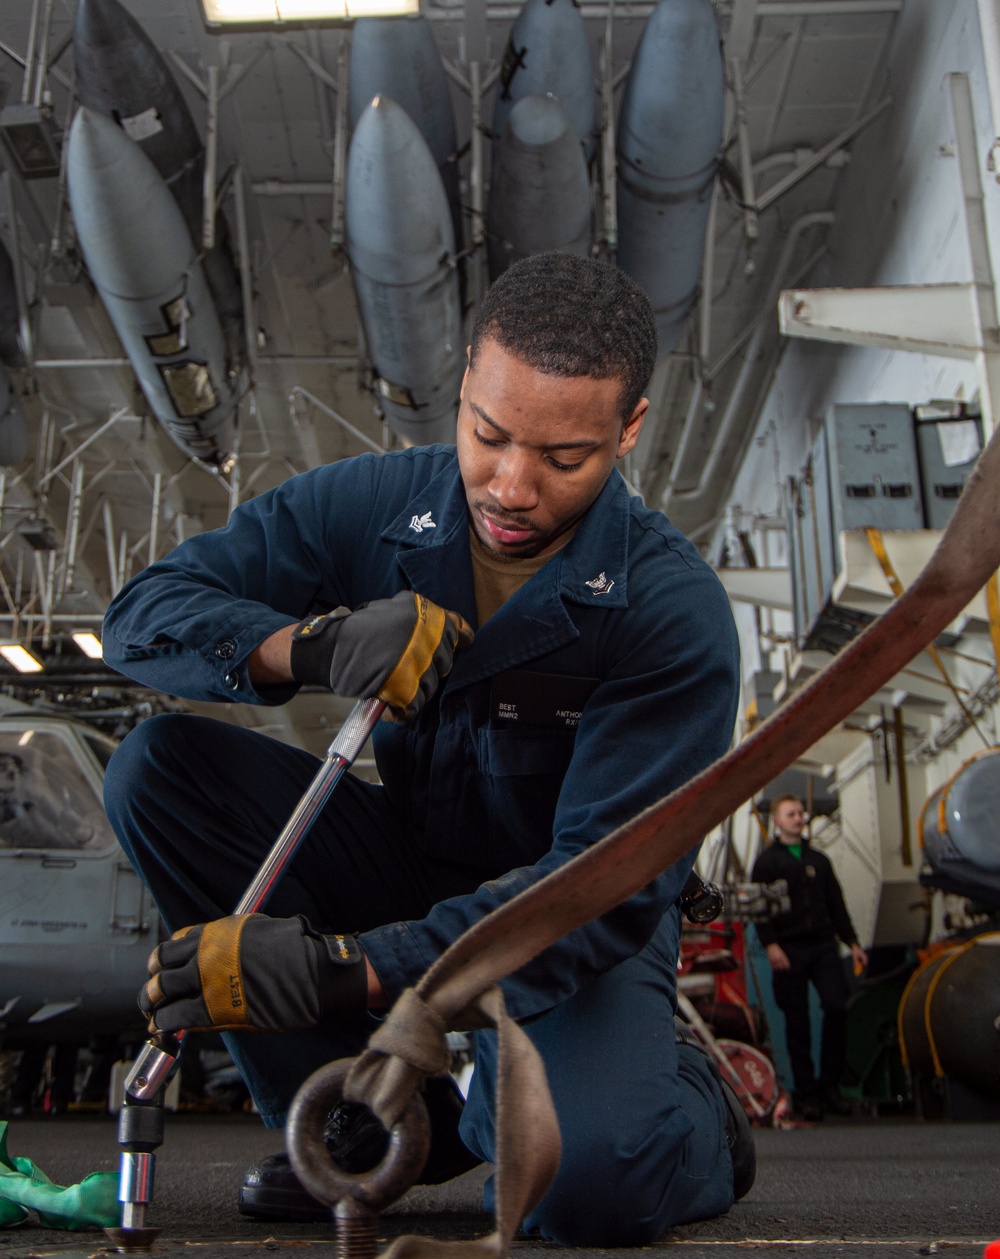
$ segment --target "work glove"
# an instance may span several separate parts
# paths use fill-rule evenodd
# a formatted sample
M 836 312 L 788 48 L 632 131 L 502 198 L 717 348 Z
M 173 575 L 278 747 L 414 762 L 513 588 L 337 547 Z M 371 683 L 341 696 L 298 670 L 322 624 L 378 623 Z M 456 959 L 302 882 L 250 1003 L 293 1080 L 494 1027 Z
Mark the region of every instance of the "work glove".
M 417 593 L 403 590 L 391 598 L 365 604 L 353 612 L 337 611 L 300 622 L 292 636 L 290 663 L 294 681 L 322 686 L 342 696 L 383 699 L 399 716 L 411 718 L 434 693 L 441 679 L 451 670 L 455 648 L 471 643 L 474 631 L 457 612 L 446 611 Z
M 313 1027 L 325 1017 L 336 1013 L 346 1019 L 361 1019 L 367 1010 L 367 976 L 364 956 L 352 935 L 320 935 L 303 916 L 283 919 L 253 914 L 233 916 L 180 930 L 154 950 L 147 963 L 151 978 L 140 993 L 139 1006 L 148 1017 L 149 1032 L 208 1031 L 291 1031 Z

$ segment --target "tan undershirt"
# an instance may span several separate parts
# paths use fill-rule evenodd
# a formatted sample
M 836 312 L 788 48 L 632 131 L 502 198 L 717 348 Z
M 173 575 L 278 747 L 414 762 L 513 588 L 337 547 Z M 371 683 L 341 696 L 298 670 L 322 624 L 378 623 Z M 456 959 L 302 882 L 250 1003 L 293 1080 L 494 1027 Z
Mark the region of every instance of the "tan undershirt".
M 532 576 L 537 572 L 567 544 L 572 534 L 568 535 L 556 550 L 543 555 L 522 559 L 502 559 L 493 555 L 481 542 L 470 524 L 470 547 L 478 621 L 480 627 Z

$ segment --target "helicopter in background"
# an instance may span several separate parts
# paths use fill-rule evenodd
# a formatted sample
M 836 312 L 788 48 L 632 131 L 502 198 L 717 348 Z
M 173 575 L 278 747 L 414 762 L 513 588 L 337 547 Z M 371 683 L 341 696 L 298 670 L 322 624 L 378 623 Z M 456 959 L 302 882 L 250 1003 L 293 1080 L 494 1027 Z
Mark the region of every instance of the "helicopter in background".
M 159 916 L 150 894 L 133 871 L 108 822 L 102 802 L 103 775 L 117 740 L 83 723 L 18 705 L 0 713 L 0 1048 L 19 1049 L 33 1043 L 83 1043 L 96 1035 L 141 1040 L 145 1028 L 135 999 L 147 976 L 146 961 L 160 934 Z

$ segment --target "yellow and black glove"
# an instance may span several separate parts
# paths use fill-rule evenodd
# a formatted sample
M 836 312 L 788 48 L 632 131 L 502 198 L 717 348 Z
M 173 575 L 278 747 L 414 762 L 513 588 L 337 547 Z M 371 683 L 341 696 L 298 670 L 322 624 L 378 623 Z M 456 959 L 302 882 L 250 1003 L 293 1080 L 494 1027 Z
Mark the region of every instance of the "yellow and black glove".
M 297 683 L 323 686 L 342 696 L 383 699 L 399 715 L 412 718 L 434 693 L 441 679 L 451 670 L 455 649 L 472 642 L 473 630 L 458 613 L 443 609 L 412 591 L 401 591 L 391 598 L 367 603 L 351 613 L 336 612 L 311 618 L 299 624 L 293 633 L 290 660 L 292 676 Z
M 233 916 L 180 930 L 154 950 L 147 963 L 151 978 L 139 995 L 139 1006 L 148 1017 L 150 1033 L 219 1030 L 295 1031 L 312 1027 L 330 1014 L 359 1021 L 367 1012 L 367 976 L 364 956 L 352 935 L 320 935 L 303 916 L 281 919 L 254 914 Z

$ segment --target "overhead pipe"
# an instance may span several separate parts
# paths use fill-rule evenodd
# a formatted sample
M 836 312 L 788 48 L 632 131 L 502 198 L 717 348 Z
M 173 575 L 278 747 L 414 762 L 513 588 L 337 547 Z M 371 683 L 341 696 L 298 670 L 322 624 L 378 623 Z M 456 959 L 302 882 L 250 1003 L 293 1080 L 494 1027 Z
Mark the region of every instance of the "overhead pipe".
M 350 44 L 349 34 L 345 31 L 341 35 L 337 58 L 337 79 L 338 85 L 334 129 L 333 171 L 330 243 L 332 253 L 338 253 L 343 249 L 345 238 L 345 227 L 344 214 L 346 167 L 349 133 L 349 91 L 348 87 Z
M 36 51 L 41 0 L 33 0 L 30 17 L 27 47 L 24 62 L 25 73 L 22 81 L 21 96 L 21 104 L 26 105 L 31 102 L 36 56 Z
M 114 543 L 114 527 L 112 507 L 110 501 L 106 497 L 102 504 L 107 559 L 112 598 L 119 593 L 117 560 Z
M 148 536 L 149 541 L 148 556 L 148 564 L 152 564 L 156 561 L 158 548 L 163 476 L 161 472 L 155 472 L 154 477 L 150 528 Z
M 892 97 L 886 97 L 854 123 L 814 153 L 803 163 L 795 168 L 758 198 L 755 207 L 758 212 L 762 212 L 813 171 L 825 163 L 885 111 L 892 103 Z
M 35 83 L 32 103 L 37 108 L 41 107 L 43 103 L 48 66 L 48 52 L 50 36 L 52 12 L 54 5 L 54 0 L 45 0 L 45 4 L 41 35 L 39 42 L 35 71 Z
M 743 73 L 743 61 L 738 55 L 730 59 L 730 73 L 736 116 L 738 153 L 740 170 L 742 210 L 744 225 L 744 233 L 748 249 L 754 246 L 759 236 L 759 226 L 754 183 L 754 175 L 749 136 L 749 122 Z
M 213 249 L 215 244 L 216 196 L 216 185 L 218 145 L 219 91 L 219 71 L 216 65 L 208 66 L 207 105 L 205 132 L 205 156 L 203 176 L 202 249 L 207 252 Z
M 685 421 L 685 425 L 666 487 L 661 500 L 661 509 L 665 511 L 674 497 L 687 504 L 698 501 L 705 496 L 716 472 L 723 452 L 742 413 L 743 399 L 758 361 L 766 328 L 766 319 L 761 319 L 750 339 L 741 368 L 727 401 L 725 412 L 696 486 L 685 491 L 676 488 L 682 469 L 682 460 L 692 437 L 704 389 L 704 383 L 699 379 Z M 818 226 L 828 227 L 835 221 L 832 211 L 815 211 L 803 215 L 792 224 L 782 249 L 764 307 L 769 312 L 776 303 L 778 295 L 786 284 L 786 277 L 796 245 L 804 232 Z
M 244 185 L 242 168 L 238 166 L 234 173 L 232 186 L 237 230 L 237 242 L 244 330 L 245 353 L 251 381 L 255 381 L 257 368 L 257 326 L 253 285 L 250 263 L 250 250 Z
M 84 469 L 81 460 L 75 459 L 73 466 L 71 481 L 71 490 L 66 531 L 66 562 L 61 585 L 61 594 L 73 588 L 78 553 L 80 520 L 82 509 Z

